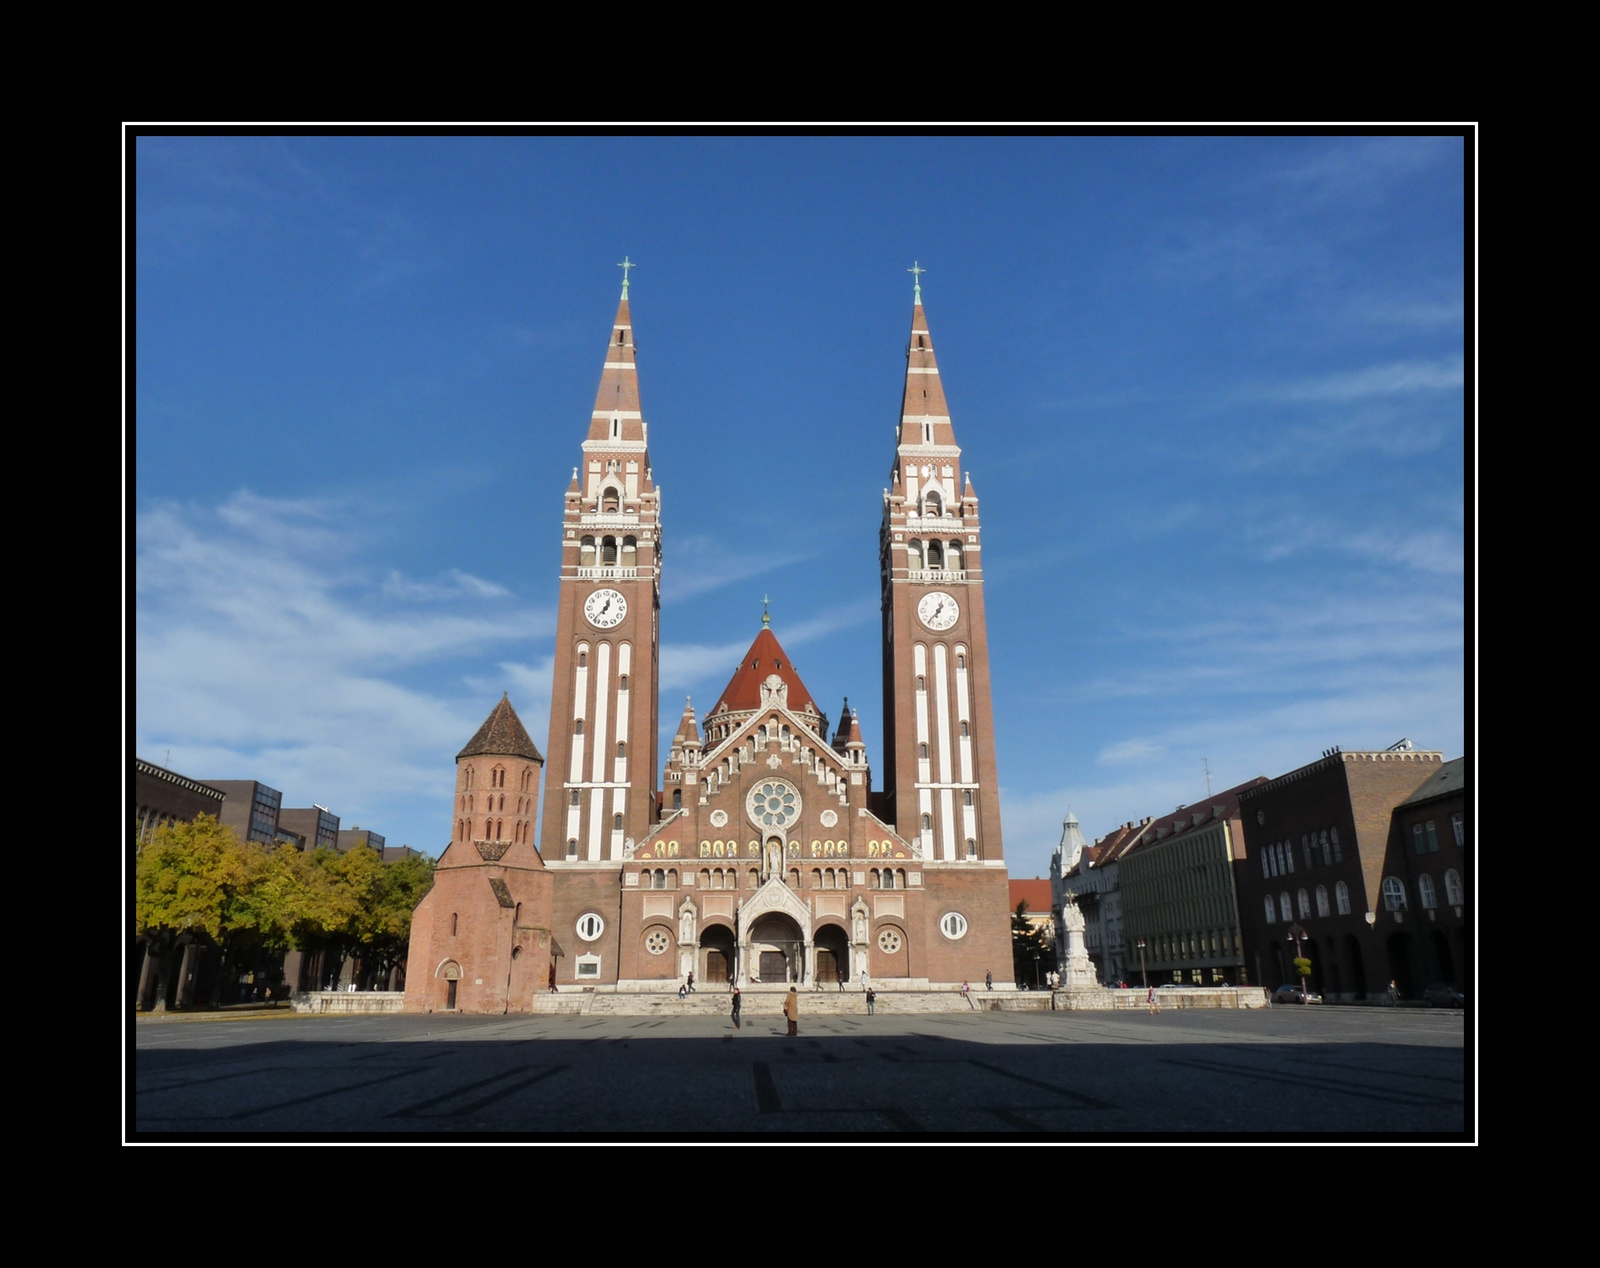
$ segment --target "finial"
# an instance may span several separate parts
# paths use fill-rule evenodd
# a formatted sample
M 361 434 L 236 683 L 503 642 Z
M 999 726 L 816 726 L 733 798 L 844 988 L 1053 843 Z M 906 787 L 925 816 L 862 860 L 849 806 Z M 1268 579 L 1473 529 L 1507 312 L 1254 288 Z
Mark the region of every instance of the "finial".
M 922 303 L 920 291 L 920 275 L 928 270 L 921 268 L 919 262 L 915 261 L 913 267 L 907 271 L 913 273 L 915 278 L 914 287 L 914 304 L 919 305 Z
M 770 617 L 768 610 L 769 599 L 764 594 L 763 599 L 763 615 L 762 620 L 763 628 L 770 628 Z
M 631 268 L 638 266 L 626 255 L 624 261 L 620 263 L 616 266 L 624 270 L 624 280 L 622 290 L 622 300 L 628 299 L 628 275 Z

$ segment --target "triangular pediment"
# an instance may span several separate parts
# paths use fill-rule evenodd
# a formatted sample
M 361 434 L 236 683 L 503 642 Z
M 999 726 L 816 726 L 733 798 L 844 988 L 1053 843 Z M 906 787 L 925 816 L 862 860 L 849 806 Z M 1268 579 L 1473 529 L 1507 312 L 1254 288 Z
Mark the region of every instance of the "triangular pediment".
M 848 769 L 845 758 L 833 749 L 826 739 L 813 731 L 803 715 L 797 713 L 786 704 L 773 702 L 753 713 L 727 737 L 705 752 L 704 764 L 707 768 L 715 766 L 732 750 L 741 746 L 745 740 L 754 738 L 759 727 L 775 718 L 780 726 L 787 722 L 794 734 L 798 735 L 803 745 L 811 748 L 818 754 L 819 764 L 824 761 L 840 774 Z M 757 762 L 763 759 L 758 749 Z
M 810 930 L 812 921 L 812 912 L 803 900 L 779 876 L 774 876 L 762 885 L 740 908 L 741 927 L 747 929 L 761 916 L 775 912 L 784 914 L 795 920 L 803 930 Z

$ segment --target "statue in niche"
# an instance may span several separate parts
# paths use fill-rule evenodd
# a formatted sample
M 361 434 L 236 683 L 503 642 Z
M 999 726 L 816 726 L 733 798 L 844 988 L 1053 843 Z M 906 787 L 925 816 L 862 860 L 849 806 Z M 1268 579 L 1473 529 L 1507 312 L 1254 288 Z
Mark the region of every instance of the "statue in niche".
M 686 902 L 684 906 L 680 911 L 680 941 L 684 943 L 693 943 L 695 933 L 695 911 L 692 905 Z
M 868 929 L 867 916 L 865 908 L 861 906 L 857 906 L 854 912 L 854 941 L 859 944 L 866 942 Z

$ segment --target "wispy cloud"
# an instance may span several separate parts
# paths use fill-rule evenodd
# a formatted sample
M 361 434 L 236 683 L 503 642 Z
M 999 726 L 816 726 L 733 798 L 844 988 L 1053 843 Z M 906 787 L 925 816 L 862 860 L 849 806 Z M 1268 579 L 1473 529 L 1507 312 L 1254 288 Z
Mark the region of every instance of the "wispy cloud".
M 1396 362 L 1315 378 L 1262 386 L 1247 390 L 1245 396 L 1261 400 L 1300 403 L 1344 403 L 1367 398 L 1459 389 L 1464 385 L 1463 358 L 1457 356 L 1440 361 L 1416 361 Z
M 756 543 L 742 539 L 736 546 L 724 539 L 701 536 L 673 539 L 671 568 L 663 568 L 663 601 L 679 600 L 814 558 L 816 551 L 772 550 L 768 541 Z
M 253 777 L 276 783 L 294 804 L 341 801 L 345 811 L 430 790 L 448 795 L 451 747 L 481 723 L 484 697 L 448 669 L 550 630 L 550 615 L 518 601 L 502 586 L 454 569 L 436 586 L 374 575 L 365 565 L 362 527 L 374 519 L 375 509 L 330 502 L 274 500 L 242 492 L 215 509 L 159 504 L 136 521 L 136 743 L 143 754 L 173 749 L 175 766 L 201 778 Z M 414 685 L 420 676 L 461 686 L 457 693 Z M 473 604 L 440 605 L 450 594 L 475 596 Z
M 1101 750 L 1096 759 L 1099 764 L 1110 765 L 1138 762 L 1160 754 L 1163 750 L 1161 746 L 1144 739 L 1131 739 L 1107 747 Z

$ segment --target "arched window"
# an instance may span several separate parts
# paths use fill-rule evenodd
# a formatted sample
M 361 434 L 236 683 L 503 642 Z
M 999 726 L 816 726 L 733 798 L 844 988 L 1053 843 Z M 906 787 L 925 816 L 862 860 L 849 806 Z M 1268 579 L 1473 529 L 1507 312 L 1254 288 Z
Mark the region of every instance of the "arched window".
M 623 827 L 623 816 L 620 812 L 613 815 L 613 831 L 621 831 Z
M 1432 909 L 1437 907 L 1435 886 L 1431 876 L 1427 874 L 1421 874 L 1417 880 L 1420 906 L 1425 909 Z
M 961 723 L 961 737 L 965 738 L 969 737 L 969 726 L 968 722 L 963 720 Z
M 674 890 L 678 888 L 678 873 L 676 869 L 669 869 L 667 875 L 667 887 Z
M 797 890 L 800 888 L 800 873 L 798 869 L 790 869 L 788 873 L 788 883 L 791 888 Z
M 1309 918 L 1311 913 L 1311 904 L 1307 891 L 1302 888 L 1297 892 L 1299 918 L 1304 919 Z
M 1337 828 L 1329 828 L 1329 838 L 1332 850 L 1332 856 L 1335 863 L 1342 861 L 1342 855 L 1338 831 Z
M 1290 895 L 1286 890 L 1280 894 L 1280 911 L 1282 919 L 1286 924 L 1293 919 L 1293 912 Z
M 622 541 L 621 562 L 622 566 L 627 567 L 635 566 L 637 561 L 637 539 L 630 535 L 624 537 Z
M 941 543 L 937 541 L 928 541 L 926 548 L 927 565 L 929 569 L 942 569 L 944 565 L 943 548 Z
M 658 890 L 663 890 L 667 888 L 666 875 L 664 869 L 656 869 L 654 873 L 654 888 Z
M 567 859 L 576 859 L 578 850 L 578 842 L 576 838 L 569 838 L 567 845 Z
M 1444 876 L 1447 904 L 1458 907 L 1464 905 L 1464 892 L 1459 875 L 1454 869 L 1448 869 Z
M 708 869 L 702 869 L 699 875 L 699 879 L 702 889 L 708 889 L 712 888 L 712 872 Z
M 908 544 L 908 568 L 912 570 L 921 570 L 923 563 L 922 542 L 918 539 L 912 539 Z
M 575 720 L 574 727 L 574 734 L 580 736 L 584 734 L 584 719 L 580 718 Z
M 621 759 L 626 757 L 626 743 L 618 741 L 616 748 L 616 754 L 617 758 Z
M 961 544 L 957 541 L 951 541 L 946 548 L 946 567 L 952 570 L 959 570 L 961 566 Z
M 620 491 L 614 487 L 608 487 L 601 493 L 601 513 L 617 513 L 620 508 Z M 614 539 L 607 539 L 613 542 L 614 549 Z
M 581 540 L 580 549 L 580 566 L 591 567 L 596 564 L 596 539 L 592 536 L 586 536 Z
M 922 817 L 922 830 L 925 832 L 931 831 L 932 824 L 930 814 L 924 814 Z
M 1347 915 L 1351 912 L 1348 886 L 1345 882 L 1341 881 L 1336 884 L 1335 892 L 1336 908 L 1339 915 Z
M 926 690 L 925 676 L 919 675 L 917 678 L 917 688 L 918 692 Z
M 928 747 L 926 743 L 919 745 L 919 758 L 922 760 L 927 760 L 929 755 Z
M 963 670 L 966 668 L 966 657 L 964 653 L 958 653 L 957 658 L 957 670 Z
M 964 805 L 969 807 L 974 805 L 974 799 L 973 790 L 969 789 L 964 790 Z
M 619 691 L 625 691 L 629 689 L 629 682 L 628 675 L 624 674 L 619 677 L 618 686 Z
M 1270 863 L 1271 853 L 1270 847 L 1262 852 L 1261 857 L 1262 870 L 1264 879 L 1269 879 L 1272 874 Z
M 1405 911 L 1408 906 L 1407 895 L 1403 881 L 1396 877 L 1390 876 L 1383 879 L 1382 889 L 1383 899 L 1386 909 L 1390 911 Z
M 823 875 L 821 869 L 813 869 L 812 874 L 813 889 L 819 889 L 823 888 Z
M 878 869 L 872 869 L 869 874 L 870 884 L 871 888 L 877 888 L 881 887 L 881 876 Z
M 682 789 L 673 789 L 672 806 L 673 809 L 682 809 Z
M 967 856 L 970 860 L 977 858 L 977 845 L 976 840 L 972 838 L 968 838 L 966 842 Z
M 580 651 L 578 654 L 578 668 L 587 668 L 587 651 Z
M 942 500 L 937 492 L 931 492 L 926 495 L 923 507 L 923 515 L 937 517 L 942 514 Z M 937 543 L 929 543 L 930 560 L 929 567 L 943 566 L 933 562 L 932 555 L 933 548 Z
M 1264 900 L 1265 904 L 1265 919 L 1268 924 L 1272 924 L 1276 923 L 1276 906 L 1272 895 L 1267 895 Z
M 451 936 L 453 937 L 457 935 L 458 929 L 458 913 L 452 913 L 451 924 Z
M 1316 888 L 1316 898 L 1317 916 L 1326 917 L 1330 915 L 1329 899 L 1326 887 L 1319 884 Z
M 1293 874 L 1295 870 L 1292 841 L 1285 841 L 1283 845 L 1284 871 L 1287 874 Z
M 607 536 L 602 539 L 601 548 L 601 565 L 606 566 L 616 565 L 618 556 L 617 541 L 615 537 Z

